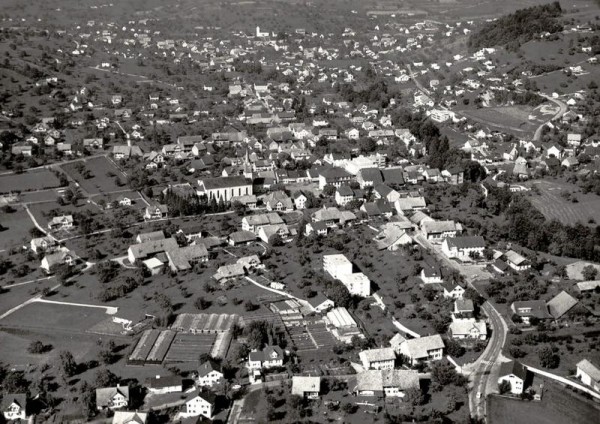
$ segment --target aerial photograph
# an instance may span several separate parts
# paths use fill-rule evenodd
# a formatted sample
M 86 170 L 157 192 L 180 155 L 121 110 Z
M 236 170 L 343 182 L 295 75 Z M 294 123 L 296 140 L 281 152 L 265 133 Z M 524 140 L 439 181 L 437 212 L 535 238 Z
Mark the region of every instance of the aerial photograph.
M 600 0 L 0 0 L 0 424 L 334 423 L 345 424 L 600 424 Z

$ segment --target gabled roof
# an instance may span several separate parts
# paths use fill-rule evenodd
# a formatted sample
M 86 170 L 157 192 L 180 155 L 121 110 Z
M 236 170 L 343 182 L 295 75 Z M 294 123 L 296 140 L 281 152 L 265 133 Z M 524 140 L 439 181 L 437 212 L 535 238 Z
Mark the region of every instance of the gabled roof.
M 445 347 L 443 340 L 439 334 L 418 338 L 406 340 L 403 344 L 406 344 L 406 350 L 409 354 L 410 357 L 416 359 L 420 358 L 424 358 L 428 356 L 428 352 L 435 350 L 442 349 Z
M 26 394 L 6 394 L 2 399 L 0 406 L 0 411 L 5 411 L 15 402 L 20 408 L 26 408 Z
M 320 377 L 300 376 L 292 376 L 292 394 L 302 396 L 306 393 L 316 392 L 320 392 L 321 379 Z
M 147 413 L 143 412 L 139 412 L 135 411 L 136 412 L 124 411 L 115 411 L 112 422 L 112 424 L 133 424 L 131 423 L 140 424 L 145 424 L 147 421 Z
M 524 365 L 517 361 L 511 361 L 507 362 L 501 364 L 499 376 L 502 377 L 513 374 L 525 382 L 527 375 L 527 369 Z
M 100 388 L 96 389 L 96 402 L 97 406 L 101 407 L 105 407 L 110 405 L 114 397 L 118 394 L 120 394 L 124 396 L 126 400 L 129 400 L 129 386 L 118 386 L 114 387 Z
M 595 382 L 600 382 L 600 369 L 595 365 L 587 359 L 583 359 L 576 365 L 577 367 L 578 368 L 586 374 L 590 376 Z
M 212 360 L 207 360 L 199 366 L 198 371 L 198 373 L 199 377 L 203 377 L 207 375 L 213 371 L 221 372 L 221 366 L 214 361 Z
M 485 248 L 485 240 L 480 236 L 466 236 L 462 237 L 454 237 L 446 238 L 445 242 L 447 243 L 450 248 L 455 247 L 458 249 L 473 248 Z
M 547 303 L 548 309 L 553 318 L 557 319 L 561 317 L 578 304 L 578 301 L 566 292 L 562 291 Z
M 188 395 L 186 399 L 186 403 L 196 398 L 196 397 L 200 397 L 201 398 L 212 405 L 215 405 L 216 397 L 216 396 L 213 392 L 205 391 L 201 388 L 195 390 Z
M 370 349 L 359 352 L 359 357 L 363 360 L 369 362 L 369 363 L 374 362 L 394 360 L 396 359 L 396 354 L 392 348 L 380 348 L 376 349 Z

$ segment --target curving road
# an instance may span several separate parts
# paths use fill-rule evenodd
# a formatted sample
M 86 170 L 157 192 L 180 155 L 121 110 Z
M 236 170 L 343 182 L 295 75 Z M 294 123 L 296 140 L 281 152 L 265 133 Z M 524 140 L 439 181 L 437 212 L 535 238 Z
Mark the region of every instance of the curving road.
M 560 107 L 559 111 L 549 120 L 541 124 L 536 130 L 533 139 L 535 141 L 539 141 L 541 138 L 541 134 L 544 126 L 553 121 L 561 118 L 568 110 L 568 106 L 563 102 L 550 96 L 541 93 L 537 93 L 541 96 L 554 103 Z

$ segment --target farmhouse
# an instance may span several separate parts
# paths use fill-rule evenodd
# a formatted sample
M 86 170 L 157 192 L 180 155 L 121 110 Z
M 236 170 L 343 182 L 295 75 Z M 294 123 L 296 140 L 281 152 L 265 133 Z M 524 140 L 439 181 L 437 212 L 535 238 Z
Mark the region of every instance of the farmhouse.
M 440 335 L 433 335 L 424 337 L 406 340 L 400 344 L 399 348 L 400 354 L 404 356 L 409 362 L 413 366 L 420 362 L 429 361 L 433 361 L 442 359 L 444 347 L 445 347 L 444 343 Z
M 600 368 L 599 368 L 587 359 L 584 359 L 577 363 L 576 378 L 580 379 L 582 383 L 590 387 L 594 390 L 600 392 Z
M 556 320 L 564 320 L 568 318 L 584 317 L 589 314 L 589 311 L 576 299 L 565 291 L 562 291 L 551 299 L 547 304 L 548 310 L 551 316 Z
M 48 223 L 48 227 L 50 230 L 69 229 L 73 228 L 74 224 L 73 215 L 63 215 L 61 216 L 57 216 L 52 218 L 52 220 Z
M 395 365 L 396 355 L 392 348 L 381 348 L 375 349 L 364 350 L 359 353 L 359 357 L 361 360 L 362 364 L 365 369 L 374 369 L 376 370 L 393 369 Z
M 271 213 L 252 215 L 247 216 L 242 219 L 242 230 L 245 231 L 251 232 L 257 235 L 259 234 L 261 228 L 268 225 L 280 225 L 285 224 L 283 220 L 276 211 Z
M 422 230 L 424 234 L 428 240 L 442 240 L 448 237 L 456 237 L 458 233 L 462 231 L 460 224 L 457 224 L 453 221 L 424 221 L 421 225 Z
M 71 266 L 75 264 L 77 258 L 73 252 L 63 247 L 58 251 L 48 254 L 42 259 L 40 267 L 47 273 L 49 274 L 53 272 L 56 266 L 63 265 Z
M 545 302 L 541 300 L 531 300 L 527 301 L 516 301 L 511 304 L 511 308 L 512 312 L 520 318 L 525 324 L 529 325 L 532 319 L 539 320 L 550 319 L 553 317 L 549 314 L 547 306 Z
M 447 257 L 459 259 L 463 261 L 467 261 L 481 257 L 485 248 L 485 242 L 482 236 L 466 236 L 464 237 L 452 237 L 444 239 L 442 246 L 442 251 Z
M 225 202 L 230 202 L 232 198 L 247 195 L 253 195 L 253 190 L 252 183 L 247 181 L 243 176 L 231 176 L 229 177 L 206 178 L 198 181 L 199 188 L 197 192 L 199 196 L 205 196 L 210 200 L 212 199 L 221 200 Z
M 454 339 L 472 339 L 485 340 L 487 337 L 487 332 L 486 323 L 482 321 L 476 321 L 473 317 L 468 319 L 456 319 L 449 325 L 449 332 Z
M 45 236 L 43 237 L 35 238 L 30 241 L 31 250 L 35 253 L 45 252 L 49 252 L 54 250 L 58 246 L 58 242 L 53 238 L 49 236 Z
M 524 257 L 513 250 L 509 250 L 503 255 L 505 261 L 509 267 L 516 271 L 524 271 L 530 268 L 530 262 Z
M 115 387 L 100 388 L 96 389 L 96 405 L 98 410 L 111 409 L 126 408 L 129 403 L 129 387 L 118 385 Z
M 501 364 L 498 382 L 498 384 L 504 381 L 510 382 L 511 392 L 512 394 L 519 395 L 523 393 L 527 381 L 528 371 L 526 367 L 519 362 L 515 361 L 512 361 Z
M 145 387 L 147 388 L 150 393 L 157 394 L 175 393 L 179 393 L 183 391 L 183 381 L 182 377 L 175 375 L 163 376 L 157 375 L 154 377 L 148 378 L 145 383 Z
M 2 412 L 4 417 L 7 421 L 16 420 L 26 420 L 26 409 L 27 405 L 26 394 L 7 394 L 3 396 L 0 408 Z
M 397 370 L 391 369 L 389 370 L 366 370 L 357 374 L 356 379 L 356 386 L 353 391 L 356 395 L 361 396 L 392 397 L 404 397 L 407 389 L 420 389 L 420 381 L 418 372 L 413 370 Z
M 320 395 L 321 377 L 299 376 L 292 376 L 292 395 L 297 395 L 303 398 L 308 399 L 318 399 Z

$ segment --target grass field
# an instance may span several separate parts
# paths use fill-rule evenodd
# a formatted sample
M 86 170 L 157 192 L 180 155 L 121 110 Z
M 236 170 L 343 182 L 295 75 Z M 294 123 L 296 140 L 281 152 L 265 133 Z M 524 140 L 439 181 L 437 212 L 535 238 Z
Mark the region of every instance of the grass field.
M 126 190 L 126 187 L 117 185 L 115 181 L 117 175 L 121 181 L 125 184 L 125 178 L 117 168 L 109 161 L 104 157 L 98 157 L 89 160 L 70 163 L 62 166 L 63 170 L 79 183 L 83 190 L 92 195 L 95 194 L 104 193 L 122 190 Z M 91 178 L 86 178 L 77 171 L 78 164 L 83 164 L 86 169 L 90 171 Z
M 563 424 L 567 423 L 580 424 L 597 424 L 600 413 L 600 408 L 592 403 L 553 383 L 544 382 L 544 394 L 541 402 L 530 402 L 510 399 L 492 395 L 488 399 L 488 423 L 493 424 Z
M 587 225 L 592 218 L 595 222 L 600 222 L 600 196 L 593 194 L 584 194 L 580 193 L 578 188 L 570 184 L 554 181 L 546 181 L 535 181 L 527 186 L 537 186 L 540 191 L 539 195 L 532 193 L 530 199 L 534 206 L 549 219 L 555 219 L 565 224 L 573 224 L 580 222 Z M 577 198 L 577 203 L 567 200 L 560 195 L 564 192 L 571 193 L 573 197 Z
M 0 232 L 0 250 L 8 249 L 22 245 L 30 240 L 29 230 L 34 227 L 34 225 L 26 211 L 20 208 L 11 213 L 0 212 L 0 224 L 7 230 Z
M 49 188 L 59 187 L 60 183 L 55 174 L 46 169 L 31 171 L 20 174 L 11 174 L 0 176 L 0 193 L 7 193 L 17 191 L 23 192 L 24 191 L 39 190 Z
M 534 109 L 526 106 L 503 106 L 501 107 L 492 107 L 477 109 L 467 109 L 459 110 L 460 114 L 486 125 L 493 129 L 502 129 L 522 136 L 528 134 L 532 134 L 542 121 L 528 119 Z

